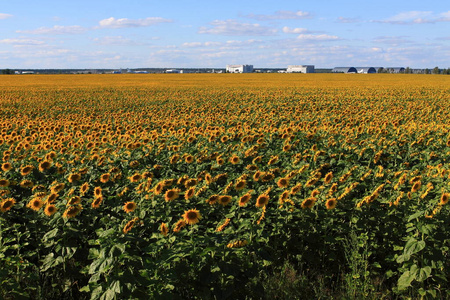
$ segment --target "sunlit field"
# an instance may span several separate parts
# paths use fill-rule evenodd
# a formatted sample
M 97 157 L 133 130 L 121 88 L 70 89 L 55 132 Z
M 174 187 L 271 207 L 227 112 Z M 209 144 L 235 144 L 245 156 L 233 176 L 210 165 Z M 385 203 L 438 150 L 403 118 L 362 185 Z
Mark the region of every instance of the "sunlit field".
M 450 75 L 338 74 L 110 74 L 106 75 L 5 75 L 0 77 L 0 298 L 9 299 L 389 299 L 449 298 L 450 196 Z

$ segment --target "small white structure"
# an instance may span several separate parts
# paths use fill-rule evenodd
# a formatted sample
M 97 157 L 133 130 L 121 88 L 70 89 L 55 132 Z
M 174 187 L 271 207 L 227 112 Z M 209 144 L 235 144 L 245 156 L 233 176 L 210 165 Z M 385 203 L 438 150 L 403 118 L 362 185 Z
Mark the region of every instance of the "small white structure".
M 181 70 L 173 69 L 169 69 L 165 71 L 167 72 L 165 73 L 183 73 L 183 71 Z
M 289 73 L 313 73 L 315 72 L 315 68 L 314 65 L 289 65 L 286 72 Z
M 231 73 L 252 73 L 253 71 L 253 65 L 227 65 L 226 68 L 226 72 Z

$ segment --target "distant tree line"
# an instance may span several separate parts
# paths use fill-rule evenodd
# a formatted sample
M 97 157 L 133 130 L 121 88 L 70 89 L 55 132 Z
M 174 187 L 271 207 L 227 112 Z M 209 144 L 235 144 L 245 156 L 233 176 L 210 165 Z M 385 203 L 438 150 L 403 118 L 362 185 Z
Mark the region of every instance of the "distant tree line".
M 440 68 L 436 66 L 436 67 L 430 70 L 428 68 L 421 70 L 418 72 L 413 69 L 409 67 L 406 67 L 405 70 L 398 73 L 407 74 L 419 73 L 428 74 L 441 74 L 450 75 L 450 68 L 446 69 L 440 69 Z M 380 73 L 389 73 L 391 72 L 390 69 L 385 69 L 387 68 L 380 67 L 377 72 Z
M 14 71 L 10 69 L 3 69 L 1 72 L 1 74 L 14 74 Z

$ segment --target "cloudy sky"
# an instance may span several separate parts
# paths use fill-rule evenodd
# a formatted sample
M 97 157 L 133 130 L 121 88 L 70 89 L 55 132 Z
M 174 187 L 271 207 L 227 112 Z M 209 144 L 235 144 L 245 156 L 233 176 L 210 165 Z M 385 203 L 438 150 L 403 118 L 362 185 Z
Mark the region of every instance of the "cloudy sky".
M 379 0 L 375 1 L 361 0 L 268 1 L 264 0 L 253 1 L 169 0 L 86 1 L 20 0 L 0 0 L 0 68 L 107 68 L 172 67 L 185 68 L 208 67 L 224 68 L 226 64 L 252 64 L 256 67 L 285 67 L 290 64 L 313 64 L 318 68 L 329 68 L 337 66 L 398 66 L 418 68 L 450 67 L 450 6 L 446 0 Z

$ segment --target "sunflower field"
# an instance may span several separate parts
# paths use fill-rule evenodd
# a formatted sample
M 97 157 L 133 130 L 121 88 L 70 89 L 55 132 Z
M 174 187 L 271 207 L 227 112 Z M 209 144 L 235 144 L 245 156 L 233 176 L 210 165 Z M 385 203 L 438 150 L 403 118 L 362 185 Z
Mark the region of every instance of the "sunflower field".
M 107 74 L 101 75 L 6 75 L 0 77 L 0 298 L 5 299 L 401 299 L 450 299 L 450 77 L 429 75 L 353 74 Z

